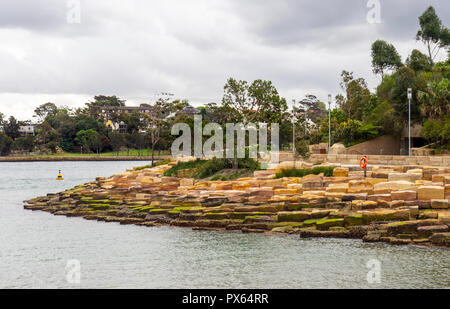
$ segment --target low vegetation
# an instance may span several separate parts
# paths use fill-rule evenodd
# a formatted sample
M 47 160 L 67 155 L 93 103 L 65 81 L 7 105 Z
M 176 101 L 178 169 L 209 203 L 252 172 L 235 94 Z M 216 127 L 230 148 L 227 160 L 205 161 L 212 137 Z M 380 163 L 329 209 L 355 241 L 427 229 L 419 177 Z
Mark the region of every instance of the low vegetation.
M 334 167 L 325 167 L 319 166 L 311 169 L 295 169 L 297 168 L 284 169 L 277 173 L 275 176 L 276 179 L 286 177 L 303 177 L 311 174 L 318 175 L 322 173 L 327 177 L 331 177 L 333 174 Z
M 225 170 L 233 168 L 233 160 L 227 159 L 220 159 L 214 158 L 210 160 L 200 160 L 185 162 L 180 162 L 176 165 L 171 168 L 164 173 L 165 176 L 177 176 L 179 171 L 193 169 L 192 178 L 202 179 L 207 178 L 213 176 L 212 180 L 225 180 L 234 179 L 238 177 L 248 171 L 254 171 L 260 169 L 259 163 L 253 159 L 249 158 L 241 159 L 237 159 L 237 168 L 234 173 L 226 176 L 215 175 Z

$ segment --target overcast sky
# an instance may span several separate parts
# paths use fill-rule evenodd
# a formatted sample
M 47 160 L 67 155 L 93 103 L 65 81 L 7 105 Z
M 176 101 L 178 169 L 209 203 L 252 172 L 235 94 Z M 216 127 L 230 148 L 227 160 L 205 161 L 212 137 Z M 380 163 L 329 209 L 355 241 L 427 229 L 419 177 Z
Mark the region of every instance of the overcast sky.
M 130 106 L 153 101 L 159 92 L 171 92 L 178 98 L 187 99 L 196 106 L 210 102 L 221 102 L 224 84 L 229 77 L 251 81 L 258 78 L 271 80 L 282 95 L 290 102 L 311 93 L 325 101 L 328 93 L 339 94 L 340 73 L 343 69 L 353 71 L 356 77 L 364 77 L 372 90 L 380 80 L 371 71 L 370 45 L 377 39 L 384 39 L 395 45 L 404 61 L 413 48 L 425 50 L 424 45 L 414 40 L 418 27 L 418 17 L 429 5 L 433 5 L 446 26 L 450 26 L 450 1 L 400 0 L 380 0 L 381 23 L 369 23 L 367 18 L 372 0 L 188 0 L 126 0 L 0 0 L 0 111 L 8 116 L 13 115 L 22 120 L 31 119 L 35 107 L 46 102 L 73 107 L 81 106 L 96 94 L 116 95 L 127 100 Z M 80 3 L 80 20 L 77 24 L 77 2 Z M 441 59 L 445 58 L 445 53 L 441 53 Z

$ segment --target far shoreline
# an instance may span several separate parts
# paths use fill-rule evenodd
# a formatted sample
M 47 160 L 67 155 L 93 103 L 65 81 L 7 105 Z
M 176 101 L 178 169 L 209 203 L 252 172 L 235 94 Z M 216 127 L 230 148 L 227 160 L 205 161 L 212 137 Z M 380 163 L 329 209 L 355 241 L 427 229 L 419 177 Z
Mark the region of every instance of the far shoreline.
M 24 156 L 22 157 L 0 157 L 0 162 L 48 162 L 71 161 L 150 161 L 154 160 L 155 161 L 166 160 L 171 158 L 171 156 L 154 156 L 152 159 L 152 156 L 41 156 Z

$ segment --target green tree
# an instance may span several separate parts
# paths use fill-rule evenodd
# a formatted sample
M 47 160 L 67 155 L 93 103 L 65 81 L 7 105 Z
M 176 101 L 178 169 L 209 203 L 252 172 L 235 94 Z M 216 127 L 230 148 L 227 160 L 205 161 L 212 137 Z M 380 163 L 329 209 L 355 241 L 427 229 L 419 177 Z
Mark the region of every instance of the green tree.
M 342 109 L 347 113 L 348 117 L 352 119 L 361 120 L 363 115 L 363 111 L 365 106 L 370 99 L 370 92 L 364 79 L 362 78 L 354 79 L 353 73 L 344 70 L 341 74 L 342 80 L 341 84 L 341 88 L 346 92 L 346 97 L 341 95 L 336 97 L 338 105 Z
M 75 140 L 79 145 L 83 146 L 84 149 L 94 151 L 98 153 L 101 151 L 103 145 L 102 136 L 96 131 L 92 129 L 88 129 L 90 130 L 82 130 L 78 132 L 77 132 Z
M 14 139 L 20 136 L 19 130 L 20 126 L 20 122 L 15 118 L 16 117 L 10 116 L 8 121 L 6 122 L 5 120 L 4 125 L 4 132 L 12 139 Z
M 25 151 L 29 152 L 33 151 L 34 147 L 34 136 L 30 135 L 26 135 L 28 136 L 20 137 L 16 138 L 13 142 L 12 145 L 12 149 L 21 151 Z
M 390 92 L 390 101 L 397 115 L 404 120 L 408 120 L 408 115 L 409 109 L 408 105 L 407 90 L 408 88 L 412 88 L 413 92 L 413 97 L 411 101 L 411 118 L 416 121 L 420 116 L 419 105 L 416 99 L 417 90 L 415 86 L 415 78 L 416 76 L 414 71 L 408 67 L 404 66 L 398 70 L 393 74 L 393 81 L 392 88 Z
M 9 136 L 2 132 L 0 132 L 0 155 L 3 156 L 8 155 L 10 151 L 12 142 L 13 142 L 11 138 Z
M 373 43 L 371 48 L 372 52 L 372 61 L 373 73 L 377 74 L 381 73 L 383 79 L 385 70 L 392 70 L 400 67 L 402 64 L 400 56 L 394 46 L 382 40 L 378 40 Z
M 450 115 L 450 85 L 449 80 L 444 78 L 440 81 L 433 81 L 429 82 L 425 91 L 418 91 L 418 98 L 422 105 L 422 111 L 425 116 L 435 119 L 443 116 Z
M 417 33 L 416 40 L 421 41 L 426 45 L 428 53 L 429 60 L 432 65 L 435 58 L 439 52 L 440 48 L 444 47 L 448 49 L 449 43 L 449 30 L 442 25 L 442 21 L 440 19 L 437 15 L 435 10 L 431 5 L 419 18 L 420 29 Z
M 37 142 L 42 145 L 45 145 L 50 142 L 54 142 L 56 143 L 59 139 L 59 132 L 52 128 L 52 127 L 46 120 L 39 125 L 38 129 Z
M 34 111 L 34 116 L 32 117 L 38 117 L 40 122 L 42 122 L 47 116 L 56 114 L 57 110 L 57 106 L 54 103 L 48 102 L 37 107 Z
M 125 145 L 126 142 L 125 139 L 124 135 L 122 133 L 116 132 L 112 131 L 114 132 L 109 132 L 108 136 L 109 138 L 112 149 L 117 152 L 117 156 L 121 147 Z
M 240 121 L 245 125 L 251 122 L 280 122 L 287 107 L 286 100 L 279 95 L 277 90 L 273 85 L 271 81 L 255 80 L 250 86 L 246 81 L 240 80 L 238 81 L 230 77 L 224 87 L 224 93 L 222 101 L 223 106 L 229 110 L 234 112 L 228 116 L 235 122 Z
M 428 57 L 427 56 L 416 49 L 414 49 L 411 53 L 411 54 L 407 59 L 405 64 L 416 72 L 423 71 L 431 71 L 432 67 Z

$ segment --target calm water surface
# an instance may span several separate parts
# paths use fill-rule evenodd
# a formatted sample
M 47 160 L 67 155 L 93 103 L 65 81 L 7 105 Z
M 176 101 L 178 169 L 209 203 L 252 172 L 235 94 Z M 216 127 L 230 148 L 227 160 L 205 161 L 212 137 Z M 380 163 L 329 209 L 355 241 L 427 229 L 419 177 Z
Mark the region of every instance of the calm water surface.
M 302 240 L 297 236 L 287 236 L 195 231 L 188 229 L 164 227 L 142 227 L 56 216 L 43 212 L 24 211 L 22 201 L 36 196 L 59 191 L 93 180 L 97 176 L 108 176 L 145 163 L 141 162 L 30 162 L 24 163 L 0 163 L 0 288 L 267 288 L 450 288 L 450 250 L 413 247 L 391 246 L 383 244 L 365 244 L 358 240 L 345 240 L 323 239 Z M 77 259 L 81 265 L 81 284 L 69 284 L 66 279 L 66 268 L 67 260 Z M 367 262 L 372 259 L 381 261 L 381 283 L 369 284 L 367 280 Z M 66 180 L 62 181 L 54 180 L 60 168 Z

